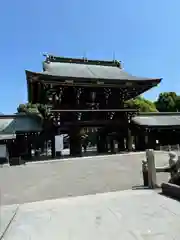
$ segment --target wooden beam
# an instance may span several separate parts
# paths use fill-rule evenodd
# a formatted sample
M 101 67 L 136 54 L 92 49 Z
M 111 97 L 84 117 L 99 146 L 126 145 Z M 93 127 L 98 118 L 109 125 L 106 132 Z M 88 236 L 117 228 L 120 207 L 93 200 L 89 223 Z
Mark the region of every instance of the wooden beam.
M 123 127 L 121 126 L 123 125 L 122 121 L 106 120 L 95 120 L 91 121 L 81 121 L 65 122 L 63 124 L 63 121 L 59 127 L 63 127 L 62 128 L 69 126 L 87 126 L 85 127 L 94 126 L 104 126 L 111 125 L 116 126 L 114 125 L 119 126 Z M 124 124 L 124 128 L 125 126 L 127 124 Z
M 51 109 L 50 112 L 138 112 L 138 110 L 134 109 L 72 109 L 74 110 L 70 109 Z

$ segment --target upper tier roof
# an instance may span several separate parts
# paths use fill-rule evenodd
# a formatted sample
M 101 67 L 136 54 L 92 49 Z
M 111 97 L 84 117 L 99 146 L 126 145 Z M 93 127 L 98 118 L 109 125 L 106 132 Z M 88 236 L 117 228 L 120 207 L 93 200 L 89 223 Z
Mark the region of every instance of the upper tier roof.
M 48 63 L 44 63 L 44 70 L 45 68 L 44 74 L 59 76 L 63 77 L 84 78 L 104 79 L 129 80 L 150 80 L 147 78 L 142 78 L 133 76 L 127 73 L 121 69 L 115 66 L 111 66 L 93 65 L 88 64 L 82 65 L 84 64 L 68 63 L 55 63 L 52 62 Z
M 117 61 L 99 61 L 83 59 L 61 58 L 52 56 L 48 56 L 44 62 L 43 63 L 43 69 L 44 71 L 40 73 L 36 73 L 42 75 L 46 75 L 63 78 L 84 79 L 115 80 L 119 81 L 117 80 L 144 81 L 142 80 L 149 81 L 154 81 L 158 84 L 161 80 L 162 79 L 153 79 L 141 77 L 137 77 L 130 74 L 124 71 L 121 67 L 121 63 Z M 28 72 L 31 76 L 32 72 L 27 71 Z

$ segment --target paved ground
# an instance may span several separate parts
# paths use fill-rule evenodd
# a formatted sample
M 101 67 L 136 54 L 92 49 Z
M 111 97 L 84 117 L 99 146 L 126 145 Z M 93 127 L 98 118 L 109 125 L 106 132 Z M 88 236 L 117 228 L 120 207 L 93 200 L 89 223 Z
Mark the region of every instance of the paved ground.
M 46 201 L 42 202 L 28 203 L 21 205 L 6 206 L 2 207 L 1 212 L 2 212 L 0 230 L 0 238 L 6 240 L 47 240 L 51 239 L 75 240 L 73 239 L 84 240 L 114 240 L 118 239 L 133 240 L 180 240 L 180 230 L 179 224 L 180 220 L 180 204 L 176 201 L 160 195 L 153 191 L 147 190 L 128 190 L 119 192 L 99 194 L 92 196 L 85 196 Z
M 0 168 L 0 178 L 1 200 L 1 204 L 12 204 L 30 202 L 71 196 L 75 196 L 121 190 L 130 189 L 134 186 L 138 185 L 142 185 L 141 162 L 145 158 L 145 154 L 141 153 L 136 154 L 100 156 L 85 158 L 78 158 L 70 160 L 58 161 L 51 161 L 44 163 L 32 163 L 25 166 L 6 167 Z M 159 167 L 169 160 L 165 153 L 156 153 L 156 162 Z M 159 183 L 168 178 L 168 174 L 158 174 L 158 181 Z

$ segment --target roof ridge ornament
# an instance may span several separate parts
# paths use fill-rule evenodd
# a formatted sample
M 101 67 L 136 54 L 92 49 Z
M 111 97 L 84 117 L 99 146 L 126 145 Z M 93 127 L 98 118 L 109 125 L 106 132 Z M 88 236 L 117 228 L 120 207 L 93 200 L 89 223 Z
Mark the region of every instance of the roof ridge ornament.
M 122 61 L 116 60 L 114 60 L 115 65 L 121 69 L 125 69 L 123 67 Z
M 44 58 L 45 56 L 45 61 L 46 63 L 50 63 L 50 55 L 47 53 L 43 53 Z

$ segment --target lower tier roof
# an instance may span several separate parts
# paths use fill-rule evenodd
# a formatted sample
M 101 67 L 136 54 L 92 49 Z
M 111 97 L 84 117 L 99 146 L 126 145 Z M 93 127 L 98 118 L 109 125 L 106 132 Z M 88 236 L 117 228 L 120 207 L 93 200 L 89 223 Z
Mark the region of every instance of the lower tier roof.
M 180 113 L 144 113 L 145 114 L 141 114 L 138 116 L 133 117 L 132 122 L 133 123 L 142 127 L 151 127 L 149 128 L 156 127 L 163 127 L 168 128 L 175 127 L 180 127 Z
M 0 141 L 3 140 L 8 140 L 15 139 L 16 138 L 16 134 L 0 134 Z
M 38 121 L 34 118 L 26 115 L 21 115 L 16 114 L 18 115 L 10 115 L 8 116 L 4 115 L 0 115 L 0 134 L 4 136 L 2 137 L 5 139 L 7 139 L 8 135 L 19 133 L 39 132 L 43 131 L 42 130 L 42 127 L 40 121 Z

